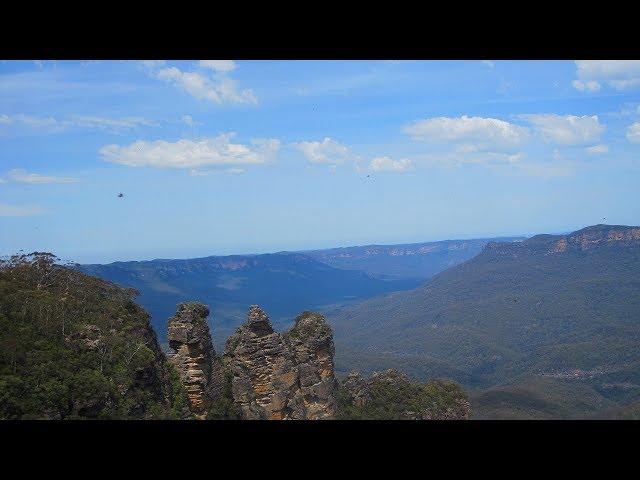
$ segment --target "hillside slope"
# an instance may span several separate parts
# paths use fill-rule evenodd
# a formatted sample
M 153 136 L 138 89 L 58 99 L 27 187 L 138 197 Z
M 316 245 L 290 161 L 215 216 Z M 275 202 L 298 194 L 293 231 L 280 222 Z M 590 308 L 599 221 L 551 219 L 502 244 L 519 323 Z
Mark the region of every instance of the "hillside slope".
M 354 351 L 401 360 L 410 355 L 417 363 L 440 361 L 465 374 L 452 377 L 468 385 L 482 387 L 504 383 L 523 375 L 542 375 L 551 378 L 574 378 L 586 383 L 608 398 L 627 402 L 640 395 L 640 227 L 596 225 L 567 235 L 539 235 L 519 243 L 489 243 L 480 255 L 438 275 L 421 287 L 408 292 L 397 292 L 326 314 L 336 333 L 336 345 L 345 345 L 351 349 L 350 359 L 337 355 L 338 368 L 347 369 L 354 360 Z
M 0 261 L 0 419 L 76 419 L 109 418 L 114 419 L 185 418 L 189 416 L 186 395 L 175 372 L 169 365 L 150 326 L 146 312 L 133 302 L 135 293 L 54 263 L 54 257 L 48 254 L 37 254 Z

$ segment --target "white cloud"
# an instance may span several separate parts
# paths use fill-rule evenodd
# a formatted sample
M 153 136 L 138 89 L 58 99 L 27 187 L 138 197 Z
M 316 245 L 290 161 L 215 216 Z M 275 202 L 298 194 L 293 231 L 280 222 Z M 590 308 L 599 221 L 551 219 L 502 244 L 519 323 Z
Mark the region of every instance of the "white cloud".
M 97 129 L 115 132 L 133 129 L 143 126 L 156 126 L 157 124 L 147 119 L 140 117 L 130 117 L 112 118 L 93 116 L 72 115 L 64 119 L 58 119 L 54 117 L 46 117 L 21 114 L 10 115 L 4 114 L 0 116 L 0 125 L 4 125 L 18 127 L 25 127 L 29 129 L 49 133 L 55 133 L 62 132 L 71 128 L 82 128 Z
M 529 136 L 527 128 L 494 118 L 473 117 L 463 116 L 458 118 L 446 117 L 437 117 L 417 121 L 404 127 L 404 131 L 415 139 L 432 142 L 451 142 L 459 144 L 458 150 L 462 152 L 493 151 L 509 151 L 515 149 L 526 141 Z
M 605 84 L 617 90 L 622 90 L 640 86 L 640 60 L 579 60 L 575 62 L 577 69 L 575 74 L 579 78 L 573 82 L 573 86 L 578 89 L 584 91 L 596 91 L 600 89 L 601 84 Z
M 195 126 L 202 125 L 202 123 L 194 120 L 191 115 L 183 115 L 182 117 L 182 121 L 187 125 L 192 127 Z
M 599 154 L 608 153 L 609 150 L 608 146 L 603 144 L 598 144 L 600 145 L 596 145 L 585 148 L 585 151 L 590 154 Z
M 636 143 L 640 143 L 640 122 L 636 122 L 631 125 L 627 128 L 626 136 L 629 142 Z
M 0 124 L 7 125 L 22 125 L 33 128 L 61 126 L 59 121 L 52 117 L 41 117 L 23 114 L 9 115 L 4 114 L 0 116 Z
M 564 157 L 560 152 L 558 149 L 554 149 L 553 154 L 553 158 L 554 160 L 559 161 L 564 159 Z
M 322 142 L 313 141 L 309 142 L 305 141 L 294 144 L 294 147 L 300 150 L 311 163 L 322 164 L 332 164 L 336 165 L 355 158 L 350 152 L 347 147 L 325 136 Z
M 139 140 L 127 146 L 121 146 L 114 144 L 102 147 L 99 152 L 105 161 L 130 166 L 138 167 L 145 166 L 161 168 L 195 169 L 208 166 L 232 166 L 258 164 L 262 164 L 272 159 L 279 148 L 280 142 L 275 139 L 267 139 L 253 140 L 251 146 L 231 142 L 234 133 L 225 133 L 213 138 L 207 138 L 194 141 L 182 139 L 176 142 Z
M 103 129 L 104 130 L 109 130 L 132 129 L 141 126 L 155 126 L 155 123 L 142 117 L 133 117 L 111 118 L 92 116 L 74 116 L 68 121 L 71 125 L 79 127 Z
M 200 67 L 204 68 L 208 68 L 220 73 L 227 73 L 235 70 L 236 66 L 235 62 L 232 60 L 200 60 L 199 63 Z
M 219 69 L 214 77 L 210 77 L 204 74 L 197 72 L 186 72 L 181 70 L 174 66 L 170 66 L 154 71 L 153 75 L 157 78 L 184 90 L 198 100 L 210 101 L 217 104 L 228 103 L 257 103 L 257 99 L 252 90 L 248 89 L 239 91 L 235 80 L 227 76 L 224 71 Z
M 163 66 L 167 63 L 163 60 L 142 60 L 141 62 L 143 66 L 147 67 L 148 68 L 154 68 Z
M 588 91 L 593 92 L 598 91 L 602 88 L 598 81 L 593 80 L 587 81 L 577 80 L 577 79 L 572 82 L 572 84 L 575 88 L 581 91 Z
M 392 158 L 384 156 L 385 157 L 377 157 L 371 160 L 369 167 L 372 171 L 379 172 L 385 171 L 392 172 L 405 172 L 411 170 L 412 163 L 410 159 L 393 160 Z
M 579 116 L 569 115 L 563 116 L 555 114 L 526 114 L 519 117 L 530 122 L 539 133 L 545 138 L 560 144 L 567 145 L 576 145 L 592 143 L 598 140 L 606 128 L 599 123 L 598 115 L 588 116 Z
M 35 215 L 43 213 L 42 209 L 38 207 L 26 206 L 16 206 L 0 203 L 0 217 L 15 217 Z
M 63 177 L 48 176 L 35 173 L 29 173 L 23 169 L 13 169 L 8 172 L 7 175 L 11 181 L 20 183 L 35 184 L 52 184 L 71 183 L 75 183 L 79 180 L 75 178 Z

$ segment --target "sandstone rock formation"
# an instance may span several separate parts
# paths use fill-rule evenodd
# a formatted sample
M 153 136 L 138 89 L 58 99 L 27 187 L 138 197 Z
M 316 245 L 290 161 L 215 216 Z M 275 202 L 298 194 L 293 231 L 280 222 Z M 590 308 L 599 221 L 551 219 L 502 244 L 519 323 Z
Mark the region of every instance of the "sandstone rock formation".
M 175 315 L 168 321 L 168 341 L 173 353 L 169 355 L 169 360 L 176 368 L 187 393 L 189 399 L 191 411 L 197 416 L 204 417 L 211 404 L 219 393 L 222 383 L 222 368 L 220 360 L 215 353 L 206 319 L 209 314 L 209 309 L 203 304 L 193 302 L 179 304 Z
M 310 420 L 344 418 L 349 419 L 463 419 L 469 417 L 469 404 L 466 396 L 456 383 L 436 380 L 423 384 L 410 381 L 407 376 L 395 370 L 387 370 L 365 379 L 357 373 L 349 374 L 340 386 L 334 375 L 334 348 L 332 330 L 321 314 L 306 311 L 298 316 L 293 327 L 285 333 L 275 332 L 267 315 L 260 307 L 254 305 L 249 308 L 247 320 L 227 341 L 223 358 L 217 357 L 213 348 L 206 319 L 209 313 L 208 307 L 199 303 L 184 303 L 179 305 L 177 313 L 169 320 L 168 333 L 169 345 L 175 352 L 168 357 L 176 368 L 189 398 L 191 410 L 197 418 L 239 418 L 249 420 Z
M 331 329 L 320 314 L 306 312 L 297 317 L 293 328 L 284 334 L 274 332 L 268 316 L 256 305 L 250 307 L 247 320 L 225 344 L 224 365 L 231 370 L 233 399 L 240 409 L 245 419 L 327 419 L 336 417 L 336 405 L 337 383 L 334 376 L 333 359 L 334 348 Z

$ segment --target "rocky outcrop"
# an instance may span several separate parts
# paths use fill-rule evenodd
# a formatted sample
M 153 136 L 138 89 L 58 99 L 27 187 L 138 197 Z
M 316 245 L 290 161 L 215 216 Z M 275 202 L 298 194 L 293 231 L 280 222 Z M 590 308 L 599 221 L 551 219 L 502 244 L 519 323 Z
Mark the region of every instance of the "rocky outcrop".
M 336 393 L 338 385 L 334 375 L 334 348 L 332 331 L 323 316 L 317 313 L 307 311 L 296 317 L 294 327 L 283 336 L 289 345 L 299 374 L 299 390 L 296 394 L 301 397 L 306 419 L 323 419 L 332 418 L 336 411 Z
M 232 389 L 233 399 L 245 419 L 326 419 L 335 418 L 337 385 L 334 375 L 333 360 L 334 349 L 331 329 L 320 314 L 306 312 L 297 317 L 293 328 L 285 334 L 274 332 L 268 316 L 256 305 L 250 307 L 247 320 L 228 340 L 225 347 L 224 362 L 232 375 Z
M 349 419 L 423 420 L 463 420 L 469 418 L 470 406 L 466 395 L 455 382 L 440 380 L 432 380 L 425 384 L 413 382 L 404 374 L 394 369 L 390 369 L 383 372 L 376 372 L 366 380 L 357 372 L 351 372 L 341 384 L 342 396 L 341 417 Z
M 469 404 L 466 396 L 456 383 L 437 380 L 422 384 L 410 381 L 407 376 L 395 370 L 378 373 L 367 379 L 356 373 L 350 373 L 340 386 L 334 375 L 334 348 L 332 330 L 322 315 L 306 311 L 296 317 L 294 326 L 285 333 L 274 332 L 268 315 L 256 304 L 249 308 L 246 322 L 227 340 L 223 358 L 217 357 L 213 349 L 206 319 L 209 313 L 208 307 L 198 303 L 179 304 L 177 313 L 169 321 L 169 343 L 174 352 L 169 358 L 177 370 L 190 402 L 191 410 L 197 418 L 263 420 L 378 419 L 464 419 L 469 417 Z
M 207 319 L 210 310 L 203 304 L 193 302 L 179 304 L 176 313 L 168 322 L 168 337 L 169 345 L 173 352 L 168 356 L 169 360 L 175 367 L 188 396 L 191 410 L 197 416 L 204 417 L 212 403 L 219 394 L 222 384 L 222 369 L 220 358 L 216 356 L 211 339 Z

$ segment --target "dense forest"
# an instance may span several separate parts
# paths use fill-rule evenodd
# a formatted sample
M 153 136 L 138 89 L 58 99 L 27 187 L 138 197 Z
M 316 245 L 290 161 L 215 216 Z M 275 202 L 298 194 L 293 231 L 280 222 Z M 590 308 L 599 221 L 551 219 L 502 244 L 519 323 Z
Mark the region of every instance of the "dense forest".
M 185 394 L 175 372 L 166 361 L 150 325 L 147 313 L 134 302 L 136 291 L 124 289 L 58 264 L 54 255 L 36 252 L 28 255 L 17 255 L 0 263 L 0 419 L 31 418 L 62 419 L 103 418 L 185 418 L 189 416 Z

